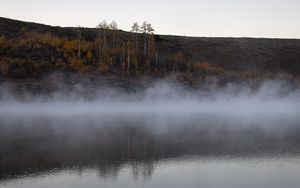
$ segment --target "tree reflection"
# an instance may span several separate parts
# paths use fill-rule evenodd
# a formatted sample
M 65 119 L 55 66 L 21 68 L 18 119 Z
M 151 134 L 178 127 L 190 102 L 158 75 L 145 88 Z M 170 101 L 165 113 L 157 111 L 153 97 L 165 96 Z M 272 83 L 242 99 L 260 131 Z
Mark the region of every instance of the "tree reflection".
M 142 117 L 125 117 L 77 118 L 56 118 L 44 117 L 0 118 L 0 181 L 29 176 L 51 173 L 66 169 L 76 169 L 79 173 L 85 169 L 96 168 L 100 179 L 104 180 L 117 178 L 120 171 L 124 166 L 130 166 L 133 178 L 137 180 L 141 179 L 145 181 L 150 179 L 154 171 L 156 163 L 162 159 L 190 155 L 212 156 L 233 155 L 247 155 L 293 153 L 298 153 L 300 149 L 300 122 L 298 118 L 286 118 L 284 126 L 275 119 L 269 120 L 250 121 L 232 120 L 206 116 L 202 117 L 196 116 L 177 121 L 173 118 L 169 120 L 165 119 L 161 120 Z

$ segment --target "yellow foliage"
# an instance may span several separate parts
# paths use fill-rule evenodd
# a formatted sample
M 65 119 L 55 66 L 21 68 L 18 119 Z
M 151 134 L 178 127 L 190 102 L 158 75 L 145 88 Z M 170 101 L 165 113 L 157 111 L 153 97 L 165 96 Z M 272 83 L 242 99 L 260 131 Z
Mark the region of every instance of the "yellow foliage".
M 210 67 L 208 63 L 206 62 L 200 63 L 202 62 L 195 62 L 193 66 L 194 70 L 203 71 L 208 71 Z
M 91 51 L 89 50 L 86 56 L 89 61 L 91 61 L 93 59 L 93 55 Z
M 50 45 L 56 47 L 58 47 L 62 46 L 62 40 L 60 38 L 56 37 L 52 37 L 51 40 Z
M 224 68 L 220 67 L 210 67 L 209 72 L 212 73 L 216 74 L 220 74 L 224 73 L 225 69 L 224 71 Z
M 149 54 L 154 53 L 155 53 L 155 46 L 156 48 L 155 43 L 155 36 L 153 34 L 149 34 L 147 35 L 148 39 L 148 53 L 151 53 Z
M 138 66 L 138 63 L 136 53 L 133 53 L 131 56 L 131 63 L 132 65 L 135 69 L 136 71 L 139 67 Z
M 101 73 L 107 73 L 111 70 L 110 69 L 106 64 L 103 63 L 101 64 L 97 67 L 97 71 Z
M 76 58 L 69 57 L 68 59 L 69 65 L 71 69 L 72 70 L 76 72 L 78 71 L 80 72 L 84 72 L 87 68 L 83 61 L 80 60 Z
M 5 47 L 6 43 L 6 39 L 4 37 L 0 37 L 0 47 Z
M 87 52 L 91 49 L 93 48 L 93 43 L 91 42 L 89 42 L 81 40 L 81 46 L 80 44 L 81 48 L 80 46 L 82 52 Z M 78 42 L 77 40 L 76 42 Z
M 211 66 L 206 62 L 197 62 L 192 64 L 194 65 L 192 66 L 194 71 L 199 71 L 212 74 L 220 74 L 224 73 L 224 68 L 215 66 Z
M 136 49 L 135 48 L 131 48 L 129 51 L 130 59 L 130 67 L 134 67 L 134 70 L 136 70 L 140 67 L 138 67 L 138 62 L 137 58 Z
M 108 66 L 109 65 L 113 65 L 114 62 L 112 57 L 110 57 L 107 61 Z
M 17 49 L 18 46 L 19 47 L 29 47 L 29 45 L 30 45 L 26 39 L 22 39 L 17 42 L 19 43 L 15 43 Z
M 77 50 L 75 49 L 77 49 L 77 45 L 75 41 L 73 40 L 67 40 L 65 41 L 64 41 L 63 45 L 63 49 L 67 51 Z

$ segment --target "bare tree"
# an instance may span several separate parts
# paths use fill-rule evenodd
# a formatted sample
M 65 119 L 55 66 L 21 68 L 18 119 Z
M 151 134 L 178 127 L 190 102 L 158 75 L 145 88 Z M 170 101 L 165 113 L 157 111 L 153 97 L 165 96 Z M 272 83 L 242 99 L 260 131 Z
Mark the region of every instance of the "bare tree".
M 97 25 L 98 33 L 98 61 L 100 65 L 101 63 L 101 58 L 102 52 L 101 54 L 102 50 L 102 37 L 101 30 L 103 29 L 103 25 L 104 24 L 100 23 Z
M 153 46 L 154 36 L 153 37 L 154 31 L 154 30 L 151 24 L 152 23 L 148 23 L 147 22 L 146 27 L 148 38 L 148 46 L 147 44 L 148 50 L 148 54 L 150 54 L 152 49 L 151 49 L 152 47 L 150 46 Z
M 130 43 L 128 43 L 128 47 L 127 45 L 128 49 L 127 50 L 128 56 L 127 54 L 128 58 L 128 74 L 130 70 Z
M 140 32 L 140 27 L 138 23 L 136 21 L 134 24 L 133 22 L 132 30 L 131 31 L 136 33 Z
M 106 30 L 109 29 L 109 25 L 107 24 L 106 20 L 103 20 L 102 22 L 98 24 L 98 28 L 102 29 L 103 31 L 103 42 L 105 46 L 106 43 Z
M 118 30 L 118 26 L 116 22 L 113 20 L 108 26 L 109 29 L 114 30 Z
M 79 24 L 78 29 L 78 35 L 77 33 L 78 37 L 77 35 L 78 39 L 78 59 L 81 60 L 81 27 Z
M 141 26 L 140 29 L 141 32 L 143 33 L 147 33 L 147 24 L 149 24 L 145 21 L 144 21 Z
M 116 22 L 113 20 L 108 26 L 109 29 L 112 30 L 112 43 L 113 53 L 115 53 L 115 49 L 117 45 L 116 44 L 116 31 L 118 30 L 118 26 Z M 115 55 L 113 57 L 115 63 L 116 58 Z
M 106 30 L 109 29 L 109 25 L 107 24 L 106 20 L 103 20 L 102 22 L 98 24 L 97 28 L 99 29 L 99 55 L 101 50 L 101 54 L 102 56 L 103 62 L 105 62 L 106 52 L 105 54 L 106 48 Z M 102 38 L 104 40 L 101 40 L 101 31 L 103 32 L 102 35 L 103 35 Z M 101 45 L 100 41 L 102 41 L 102 47 L 101 49 Z M 100 59 L 100 54 L 99 57 L 99 62 L 101 62 Z
M 138 23 L 136 21 L 134 24 L 133 22 L 132 30 L 131 31 L 136 33 L 135 36 L 136 50 L 136 55 L 138 55 L 138 51 L 139 47 L 138 42 L 139 44 L 138 39 L 138 34 L 140 31 L 140 27 Z
M 155 61 L 156 63 L 155 62 L 156 66 L 156 70 L 158 67 L 158 52 L 156 50 L 155 57 Z
M 140 30 L 144 35 L 144 56 L 146 56 L 147 50 L 147 34 L 146 36 L 147 32 L 147 23 L 148 22 L 144 21 L 141 26 L 140 29 Z
M 106 29 L 108 29 L 109 25 L 107 24 L 106 20 L 103 20 L 102 22 L 98 24 L 97 28 Z
M 147 23 L 146 26 L 146 32 L 149 34 L 153 34 L 154 30 L 155 31 L 152 26 L 151 23 Z

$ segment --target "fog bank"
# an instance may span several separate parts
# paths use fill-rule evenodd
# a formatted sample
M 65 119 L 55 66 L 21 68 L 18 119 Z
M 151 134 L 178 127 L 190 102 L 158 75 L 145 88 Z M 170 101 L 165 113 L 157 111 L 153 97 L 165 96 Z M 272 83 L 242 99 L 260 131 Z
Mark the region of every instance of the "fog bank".
M 253 87 L 241 84 L 228 84 L 223 87 L 215 87 L 208 85 L 198 89 L 190 88 L 174 82 L 161 81 L 150 84 L 144 88 L 134 88 L 127 90 L 121 87 L 113 87 L 106 85 L 94 87 L 87 84 L 78 84 L 59 87 L 69 89 L 57 89 L 50 92 L 46 92 L 34 93 L 30 92 L 23 88 L 20 92 L 21 97 L 12 89 L 11 85 L 3 84 L 0 87 L 0 114 L 5 115 L 13 114 L 28 115 L 90 115 L 113 114 L 131 115 L 140 114 L 173 114 L 178 115 L 182 114 L 186 115 L 199 113 L 204 114 L 208 113 L 215 114 L 240 114 L 244 115 L 251 114 L 300 114 L 300 89 L 291 86 L 289 83 L 281 81 L 266 81 L 262 83 L 257 87 Z

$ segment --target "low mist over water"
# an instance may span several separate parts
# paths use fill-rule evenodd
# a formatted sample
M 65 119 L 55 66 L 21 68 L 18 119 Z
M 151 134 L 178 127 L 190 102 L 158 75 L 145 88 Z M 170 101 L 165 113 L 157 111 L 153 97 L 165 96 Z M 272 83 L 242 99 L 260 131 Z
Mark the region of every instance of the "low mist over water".
M 239 84 L 228 84 L 222 87 L 214 87 L 210 84 L 197 89 L 183 86 L 177 83 L 162 81 L 158 81 L 143 87 L 128 89 L 120 87 L 114 87 L 107 85 L 102 85 L 98 87 L 94 87 L 84 83 L 70 86 L 66 85 L 62 85 L 51 90 L 38 93 L 31 91 L 24 88 L 16 94 L 16 88 L 8 84 L 1 85 L 0 102 L 0 114 L 47 115 L 63 115 L 119 114 L 127 115 L 134 114 L 170 114 L 187 115 L 195 113 L 239 114 L 239 115 L 268 114 L 280 113 L 281 114 L 298 114 L 300 111 L 300 89 L 286 82 L 280 81 L 265 81 L 255 86 Z
M 35 92 L 30 87 L 21 89 L 11 84 L 1 85 L 0 117 L 0 187 L 74 187 L 74 185 L 92 187 L 200 187 L 298 187 L 300 182 L 294 174 L 300 174 L 300 89 L 284 82 L 269 81 L 256 85 L 229 84 L 223 87 L 213 87 L 209 85 L 197 89 L 183 86 L 175 82 L 158 81 L 148 86 L 128 89 L 106 85 L 91 87 L 88 83 L 69 86 L 64 85 Z

